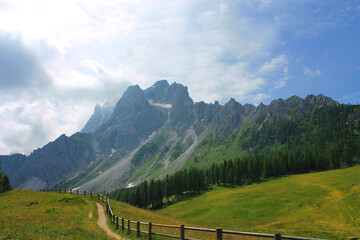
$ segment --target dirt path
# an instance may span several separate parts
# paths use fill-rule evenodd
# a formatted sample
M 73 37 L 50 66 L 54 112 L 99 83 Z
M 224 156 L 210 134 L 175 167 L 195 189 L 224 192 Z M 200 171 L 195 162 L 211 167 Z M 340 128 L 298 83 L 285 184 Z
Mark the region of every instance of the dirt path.
M 98 203 L 96 203 L 97 205 L 98 213 L 99 219 L 98 217 L 98 222 L 97 222 L 100 227 L 101 228 L 106 232 L 108 236 L 114 239 L 119 240 L 127 240 L 123 238 L 121 238 L 118 234 L 114 233 L 109 227 L 108 228 L 107 221 L 104 209 L 102 205 Z

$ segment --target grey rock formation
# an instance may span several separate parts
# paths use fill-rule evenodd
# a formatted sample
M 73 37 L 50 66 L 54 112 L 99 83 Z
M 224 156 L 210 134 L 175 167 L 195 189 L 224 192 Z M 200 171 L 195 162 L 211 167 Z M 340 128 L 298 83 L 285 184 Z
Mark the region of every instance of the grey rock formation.
M 99 129 L 100 126 L 107 122 L 110 118 L 112 114 L 114 109 L 114 105 L 108 102 L 101 107 L 98 103 L 95 107 L 94 111 L 92 115 L 84 127 L 81 131 L 83 133 L 92 133 Z

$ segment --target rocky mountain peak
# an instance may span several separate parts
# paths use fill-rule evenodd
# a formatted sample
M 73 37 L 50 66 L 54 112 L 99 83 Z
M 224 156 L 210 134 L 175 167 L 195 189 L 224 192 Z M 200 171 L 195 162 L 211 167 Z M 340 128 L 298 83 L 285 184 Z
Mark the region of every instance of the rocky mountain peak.
M 192 105 L 194 101 L 190 98 L 187 87 L 182 85 L 175 82 L 170 85 L 168 84 L 167 80 L 161 80 L 155 83 L 155 84 L 144 91 L 146 98 L 151 101 L 155 103 L 168 104 L 179 106 L 184 105 Z
M 109 120 L 111 116 L 114 109 L 114 104 L 110 103 L 111 102 L 106 102 L 101 108 L 100 104 L 96 104 L 94 111 L 90 118 L 84 127 L 81 131 L 83 133 L 90 133 L 94 132 L 103 124 Z
M 331 106 L 339 106 L 339 103 L 336 101 L 332 99 L 321 94 L 316 95 L 318 96 L 312 95 L 308 95 L 305 99 L 305 100 L 308 104 L 318 106 L 316 107 Z
M 167 80 L 160 80 L 158 81 L 151 87 L 156 88 L 164 89 L 166 88 L 170 85 L 169 84 Z
M 133 111 L 138 112 L 143 110 L 148 107 L 149 107 L 149 104 L 144 94 L 144 92 L 138 85 L 134 85 L 129 87 L 128 88 L 118 102 L 114 110 L 113 114 L 111 118 L 118 115 L 122 113 L 125 113 L 129 111 Z

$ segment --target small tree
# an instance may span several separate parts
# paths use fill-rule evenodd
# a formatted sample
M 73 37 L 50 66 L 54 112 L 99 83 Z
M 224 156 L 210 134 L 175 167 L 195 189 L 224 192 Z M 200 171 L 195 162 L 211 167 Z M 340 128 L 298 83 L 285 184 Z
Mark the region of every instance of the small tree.
M 9 177 L 5 174 L 3 177 L 2 185 L 3 191 L 4 192 L 12 190 L 12 186 L 11 188 Z

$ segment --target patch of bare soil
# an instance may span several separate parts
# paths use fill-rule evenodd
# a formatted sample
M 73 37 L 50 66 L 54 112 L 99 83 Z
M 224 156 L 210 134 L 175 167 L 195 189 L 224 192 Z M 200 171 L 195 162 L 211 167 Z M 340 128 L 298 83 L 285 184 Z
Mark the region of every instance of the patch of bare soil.
M 114 239 L 121 240 L 127 240 L 123 238 L 122 238 L 117 234 L 115 233 L 108 227 L 105 213 L 104 209 L 102 205 L 98 203 L 96 203 L 97 205 L 98 213 L 99 219 L 98 217 L 98 222 L 97 222 L 100 227 L 101 228 L 106 232 L 108 236 Z

